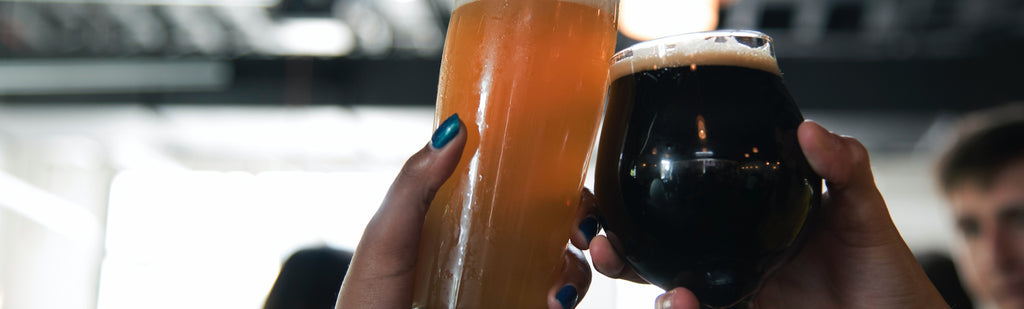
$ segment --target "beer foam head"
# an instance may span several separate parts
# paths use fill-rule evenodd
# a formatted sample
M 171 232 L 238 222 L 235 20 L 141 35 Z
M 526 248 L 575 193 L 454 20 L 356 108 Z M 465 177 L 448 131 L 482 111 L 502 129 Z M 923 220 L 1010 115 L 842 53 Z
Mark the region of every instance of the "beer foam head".
M 616 5 L 618 4 L 618 1 L 610 0 L 546 0 L 549 1 L 557 1 L 572 2 L 581 4 L 589 6 L 603 10 L 607 10 L 611 11 L 616 9 Z M 457 9 L 458 8 L 465 4 L 478 1 L 523 1 L 521 0 L 455 0 L 453 8 Z
M 638 43 L 614 55 L 612 61 L 610 72 L 611 80 L 639 72 L 669 67 L 694 67 L 706 65 L 717 65 L 743 67 L 760 70 L 776 74 L 781 74 L 775 58 L 771 38 L 761 32 L 741 30 L 722 30 L 718 31 L 701 32 L 672 36 Z

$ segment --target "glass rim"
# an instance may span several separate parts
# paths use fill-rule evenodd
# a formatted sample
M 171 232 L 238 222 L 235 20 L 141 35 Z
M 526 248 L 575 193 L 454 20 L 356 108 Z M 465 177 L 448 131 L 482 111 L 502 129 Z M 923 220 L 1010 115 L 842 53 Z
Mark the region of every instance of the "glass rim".
M 616 53 L 612 58 L 613 64 L 622 58 L 629 58 L 627 57 L 620 57 L 620 54 L 624 54 L 630 51 L 635 51 L 641 49 L 649 48 L 687 41 L 693 41 L 696 39 L 707 39 L 719 37 L 744 37 L 764 39 L 769 46 L 774 44 L 773 38 L 764 33 L 756 30 L 734 29 L 724 29 L 720 30 L 716 30 L 678 34 L 663 37 L 645 41 L 638 42 Z M 772 57 L 774 58 L 774 52 L 772 49 Z
M 651 61 L 648 59 L 667 59 L 671 55 L 682 53 L 686 57 L 675 57 L 676 63 L 669 62 L 659 66 L 671 66 L 695 64 L 693 56 L 697 54 L 707 54 L 715 56 L 705 58 L 747 58 L 747 61 L 735 61 L 739 63 L 745 63 L 750 66 L 774 73 L 781 74 L 777 66 L 777 60 L 774 49 L 774 42 L 772 38 L 763 32 L 753 30 L 733 29 L 722 29 L 709 31 L 695 32 L 673 35 L 636 43 L 616 53 L 611 57 L 609 65 L 614 68 L 625 64 L 619 64 L 623 62 Z M 716 59 L 707 61 L 701 65 L 714 64 L 725 64 Z M 713 45 L 709 43 L 728 43 L 724 45 Z
M 593 7 L 600 9 L 609 10 L 617 10 L 618 4 L 621 0 L 551 0 L 554 1 L 558 1 L 573 2 Z M 456 9 L 468 3 L 479 1 L 482 0 L 454 0 L 452 6 L 452 10 Z

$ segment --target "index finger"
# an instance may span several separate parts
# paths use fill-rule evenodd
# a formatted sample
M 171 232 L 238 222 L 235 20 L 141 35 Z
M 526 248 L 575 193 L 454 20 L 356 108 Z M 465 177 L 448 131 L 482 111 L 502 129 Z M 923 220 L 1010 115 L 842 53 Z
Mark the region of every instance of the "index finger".
M 594 238 L 591 243 L 590 250 L 591 256 L 595 269 L 606 276 L 611 278 L 622 279 L 638 283 L 647 284 L 648 282 L 638 275 L 633 268 L 622 259 L 612 245 L 608 238 L 602 234 Z
M 575 247 L 581 250 L 585 250 L 589 249 L 592 240 L 600 230 L 600 225 L 597 219 L 598 212 L 594 195 L 589 189 L 585 188 L 581 194 L 579 206 L 574 224 L 575 227 L 570 236 L 570 240 Z

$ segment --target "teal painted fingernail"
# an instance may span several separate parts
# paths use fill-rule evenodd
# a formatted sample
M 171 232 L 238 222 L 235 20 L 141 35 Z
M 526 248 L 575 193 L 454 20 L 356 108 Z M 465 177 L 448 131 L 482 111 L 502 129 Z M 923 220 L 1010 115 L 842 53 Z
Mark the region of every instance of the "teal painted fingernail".
M 575 287 L 571 285 L 566 285 L 561 289 L 557 292 L 556 297 L 563 309 L 575 308 L 578 300 L 578 293 Z
M 586 239 L 587 243 L 589 244 L 591 240 L 595 237 L 597 233 L 599 228 L 598 221 L 593 217 L 588 217 L 581 221 L 578 227 L 583 234 Z
M 457 134 L 459 132 L 460 124 L 459 118 L 457 112 L 443 122 L 434 133 L 431 139 L 432 146 L 436 149 L 439 149 L 443 147 L 453 139 Z

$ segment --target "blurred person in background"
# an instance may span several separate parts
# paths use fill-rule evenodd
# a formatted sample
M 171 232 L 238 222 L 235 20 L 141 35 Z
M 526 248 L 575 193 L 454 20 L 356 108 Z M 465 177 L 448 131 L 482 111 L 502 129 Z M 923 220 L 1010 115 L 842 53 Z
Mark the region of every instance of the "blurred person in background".
M 943 298 L 952 308 L 959 309 L 974 309 L 973 303 L 964 288 L 953 259 L 948 252 L 931 251 L 915 256 L 921 265 L 929 279 L 940 293 Z
M 352 252 L 325 247 L 319 247 L 299 250 L 293 254 L 285 261 L 264 305 L 264 309 L 325 309 L 333 306 L 352 258 Z
M 968 114 L 958 125 L 952 146 L 943 156 L 938 166 L 938 177 L 942 191 L 952 206 L 959 241 L 953 251 L 959 272 L 970 294 L 982 308 L 997 308 L 1001 309 L 1024 308 L 1024 104 L 1018 103 Z

